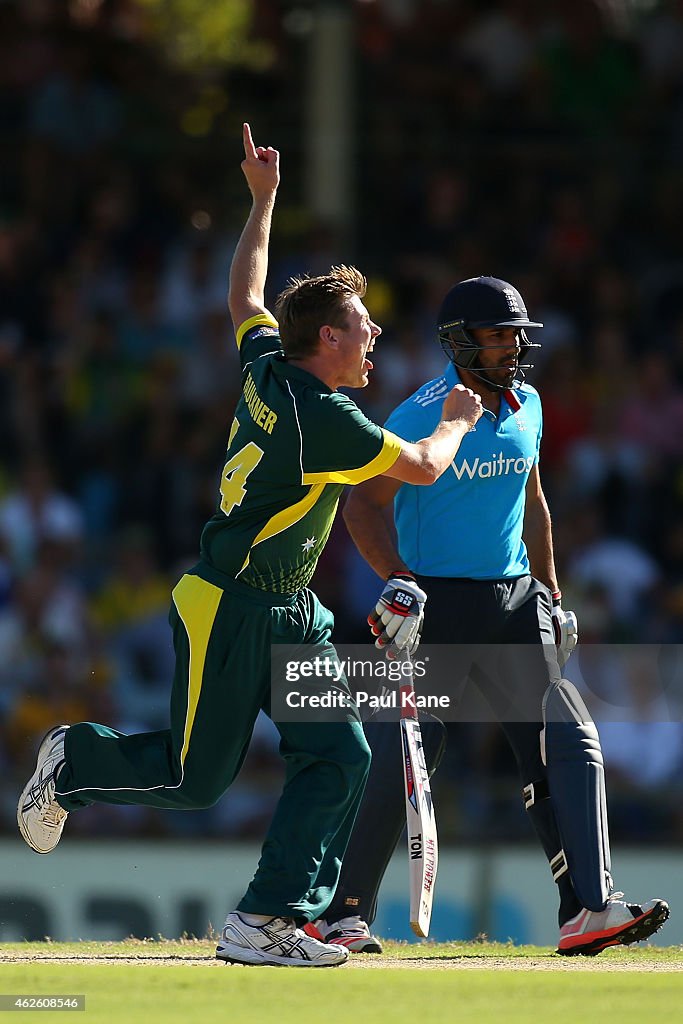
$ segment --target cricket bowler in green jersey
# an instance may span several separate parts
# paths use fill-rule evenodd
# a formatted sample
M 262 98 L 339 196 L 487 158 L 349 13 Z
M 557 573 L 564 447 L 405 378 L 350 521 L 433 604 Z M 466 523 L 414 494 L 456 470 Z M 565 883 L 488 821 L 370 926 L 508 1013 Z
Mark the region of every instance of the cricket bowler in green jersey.
M 20 797 L 17 819 L 22 837 L 38 853 L 49 853 L 59 842 L 67 814 L 96 802 L 188 809 L 211 806 L 223 795 L 242 765 L 259 711 L 270 711 L 271 644 L 316 644 L 335 654 L 331 641 L 333 618 L 307 586 L 326 542 L 343 488 L 385 473 L 407 482 L 430 485 L 450 464 L 462 439 L 482 413 L 479 396 L 459 385 L 445 399 L 440 423 L 429 438 L 409 444 L 370 421 L 338 387 L 365 387 L 372 364 L 367 356 L 380 332 L 362 302 L 366 281 L 354 267 L 333 267 L 327 275 L 294 279 L 276 301 L 277 320 L 264 306 L 269 235 L 279 175 L 279 154 L 273 149 L 256 148 L 245 124 L 243 169 L 252 197 L 252 207 L 232 260 L 228 301 L 242 365 L 242 391 L 230 432 L 216 510 L 202 532 L 199 563 L 181 578 L 173 591 L 170 615 L 176 658 L 168 729 L 129 737 L 105 725 L 86 723 L 52 728 L 39 747 L 37 768 Z M 242 900 L 226 919 L 216 955 L 227 962 L 324 967 L 344 963 L 348 950 L 307 936 L 301 926 L 324 915 L 335 891 L 342 859 L 366 781 L 371 756 L 352 702 L 344 722 L 276 722 L 286 767 L 285 785 L 264 843 L 258 868 Z

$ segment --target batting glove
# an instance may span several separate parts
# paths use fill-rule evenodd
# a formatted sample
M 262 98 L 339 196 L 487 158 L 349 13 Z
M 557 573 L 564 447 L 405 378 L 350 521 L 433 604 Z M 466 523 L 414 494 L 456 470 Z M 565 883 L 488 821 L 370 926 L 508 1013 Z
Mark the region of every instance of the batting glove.
M 405 651 L 410 655 L 414 654 L 419 645 L 424 615 L 423 610 L 427 595 L 421 590 L 412 576 L 406 573 L 395 573 L 389 577 L 375 608 L 368 617 L 368 622 L 376 639 L 375 646 L 384 650 L 390 659 L 396 657 L 398 652 Z
M 564 666 L 576 646 L 578 639 L 578 628 L 576 614 L 572 611 L 564 611 L 561 606 L 561 592 L 552 593 L 552 620 L 557 650 L 558 661 L 560 668 Z

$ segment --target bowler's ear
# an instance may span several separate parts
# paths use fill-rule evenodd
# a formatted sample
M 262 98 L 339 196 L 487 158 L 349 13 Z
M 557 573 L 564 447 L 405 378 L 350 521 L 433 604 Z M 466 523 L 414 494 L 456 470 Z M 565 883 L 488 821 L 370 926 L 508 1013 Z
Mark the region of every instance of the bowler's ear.
M 323 325 L 319 331 L 319 338 L 322 344 L 327 346 L 331 349 L 338 349 L 339 345 L 339 340 L 336 335 L 335 329 L 328 325 Z

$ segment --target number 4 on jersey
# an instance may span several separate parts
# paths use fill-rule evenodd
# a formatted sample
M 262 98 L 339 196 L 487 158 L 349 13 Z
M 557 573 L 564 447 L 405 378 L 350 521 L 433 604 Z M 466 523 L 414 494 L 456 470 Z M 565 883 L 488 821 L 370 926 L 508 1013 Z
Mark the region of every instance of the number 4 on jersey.
M 230 514 L 234 507 L 241 504 L 246 493 L 246 481 L 251 472 L 255 469 L 264 454 L 263 450 L 253 442 L 249 442 L 227 461 L 222 471 L 220 492 L 222 498 L 220 507 L 226 516 Z

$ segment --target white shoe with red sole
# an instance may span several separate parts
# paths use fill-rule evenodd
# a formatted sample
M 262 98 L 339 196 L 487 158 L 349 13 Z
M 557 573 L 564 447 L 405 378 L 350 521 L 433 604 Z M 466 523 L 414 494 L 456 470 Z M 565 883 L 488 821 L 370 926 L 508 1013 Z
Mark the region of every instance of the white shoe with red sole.
M 319 920 L 314 923 L 308 924 L 303 928 L 308 934 L 323 941 L 347 948 L 350 952 L 378 954 L 382 952 L 382 946 L 378 939 L 371 934 L 368 925 L 358 916 L 351 916 L 329 924 L 323 920 Z
M 599 912 L 583 909 L 561 927 L 557 953 L 564 955 L 596 955 L 610 946 L 625 945 L 645 940 L 660 929 L 670 915 L 668 903 L 660 899 L 649 900 L 641 905 L 629 904 L 624 901 L 622 891 L 611 894 L 604 910 Z

